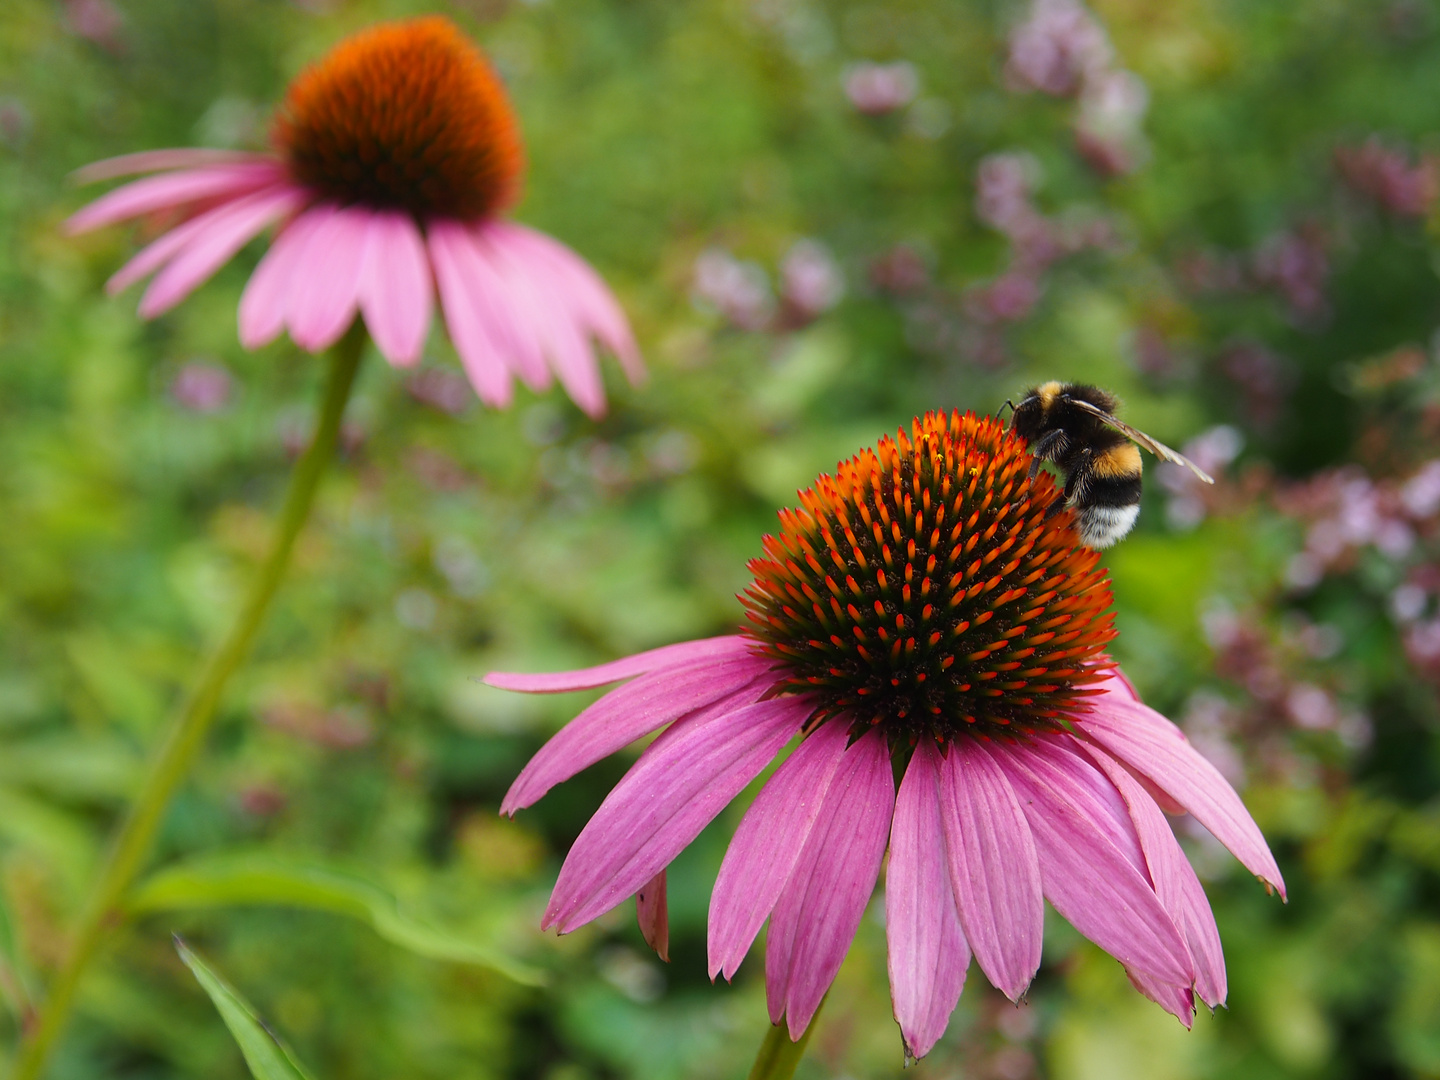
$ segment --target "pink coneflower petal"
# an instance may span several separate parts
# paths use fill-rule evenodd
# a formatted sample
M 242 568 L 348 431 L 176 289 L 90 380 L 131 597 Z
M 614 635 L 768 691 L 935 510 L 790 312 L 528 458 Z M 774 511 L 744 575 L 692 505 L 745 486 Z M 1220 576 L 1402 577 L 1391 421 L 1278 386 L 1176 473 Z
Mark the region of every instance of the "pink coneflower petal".
M 65 224 L 66 231 L 73 235 L 160 210 L 178 207 L 201 200 L 234 197 L 285 179 L 279 163 L 263 159 L 259 161 L 230 165 L 221 165 L 150 177 L 127 184 L 103 196 L 74 214 Z
M 359 306 L 368 329 L 380 352 L 391 364 L 403 367 L 412 366 L 420 360 L 432 315 L 431 269 L 423 238 L 410 215 L 395 211 L 375 211 L 370 215 L 363 271 L 359 285 Z
M 139 313 L 144 319 L 153 318 L 172 308 L 212 275 L 247 243 L 275 221 L 295 211 L 301 203 L 303 196 L 291 187 L 281 186 L 264 190 L 232 202 L 206 216 L 206 226 L 190 236 L 188 242 L 153 280 L 140 300 Z
M 644 939 L 662 961 L 669 962 L 668 949 L 669 933 L 666 870 L 662 870 L 636 893 L 637 919 Z
M 487 238 L 496 223 L 484 223 L 465 232 L 466 273 L 473 279 L 478 313 L 485 323 L 487 333 L 495 341 L 505 366 L 533 391 L 541 392 L 553 385 L 554 377 L 545 359 L 544 337 L 533 309 L 534 301 L 527 286 L 506 276 L 506 263 L 494 251 Z
M 1195 873 L 1163 815 L 1139 782 L 1122 766 L 1097 747 L 1083 743 L 1078 743 L 1116 788 L 1125 804 L 1134 823 L 1158 898 L 1182 932 L 1196 969 L 1195 988 L 1202 1000 L 1212 1008 L 1223 1003 L 1228 992 L 1222 945 L 1211 907 Z
M 239 338 L 245 348 L 254 349 L 269 343 L 284 330 L 289 299 L 307 247 L 314 232 L 328 215 L 328 208 L 320 207 L 302 213 L 280 232 L 252 274 L 241 297 L 237 317 Z
M 292 276 L 291 291 L 287 306 L 287 323 L 295 343 L 308 351 L 317 352 L 326 349 L 343 335 L 355 318 L 368 231 L 369 212 L 356 208 L 343 208 L 322 205 L 310 211 L 319 217 L 298 264 L 304 271 Z
M 1044 907 L 1036 847 L 1026 817 L 1006 775 L 975 741 L 955 740 L 941 770 L 941 813 L 953 891 L 965 937 L 980 966 L 994 986 L 1014 1002 L 1024 994 L 1040 965 Z
M 677 724 L 650 746 L 603 802 L 575 842 L 565 860 L 541 926 L 567 932 L 595 918 L 633 895 L 662 869 L 749 783 L 796 732 L 812 708 L 809 703 L 797 698 L 777 698 Z
M 944 762 L 928 737 L 917 744 L 897 795 L 890 838 L 890 856 L 885 889 L 888 965 L 893 1009 L 910 1057 L 924 1057 L 943 1034 L 963 989 L 971 955 L 958 918 L 944 844 L 940 797 L 940 773 Z
M 871 730 L 846 751 L 835 771 L 818 819 L 771 916 L 766 953 L 766 993 L 772 1023 L 785 1016 L 792 1041 L 801 1038 L 840 967 L 875 887 L 886 846 L 896 793 L 884 734 Z
M 502 800 L 501 813 L 511 814 L 534 803 L 556 785 L 630 743 L 687 714 L 721 703 L 727 712 L 756 701 L 768 686 L 764 685 L 747 690 L 767 669 L 765 660 L 746 654 L 719 661 L 695 661 L 643 675 L 597 700 L 547 742 L 527 764 Z
M 223 220 L 234 204 L 223 203 L 164 233 L 136 254 L 106 281 L 106 292 L 113 296 L 156 271 L 218 220 Z
M 529 673 L 493 672 L 484 678 L 485 684 L 501 689 L 531 693 L 557 693 L 596 688 L 659 669 L 705 658 L 719 659 L 742 654 L 755 655 L 756 651 L 750 640 L 738 635 L 725 635 L 664 646 L 593 667 L 564 672 Z
M 726 852 L 712 894 L 708 922 L 709 973 L 712 980 L 720 973 L 728 980 L 733 977 L 786 886 L 820 812 L 823 800 L 849 740 L 845 724 L 824 724 L 802 742 L 766 784 L 744 816 Z
M 1235 791 L 1212 764 L 1196 751 L 1175 725 L 1142 703 L 1128 701 L 1116 693 L 1094 699 L 1095 710 L 1079 719 L 1078 729 L 1163 792 L 1196 818 L 1258 878 L 1285 896 L 1283 878 L 1265 840 Z
M 441 301 L 450 335 L 471 383 L 481 400 L 492 407 L 505 407 L 513 398 L 511 375 L 505 361 L 505 348 L 496 338 L 485 316 L 488 299 L 480 277 L 474 269 L 477 260 L 466 228 L 457 223 L 441 221 L 430 224 L 427 240 Z
M 597 361 L 582 331 L 575 323 L 567 286 L 545 274 L 545 267 L 523 243 L 517 243 L 514 235 L 502 228 L 491 226 L 484 229 L 484 239 L 492 259 L 511 289 L 511 298 L 526 315 L 543 343 L 557 377 L 569 396 L 590 416 L 602 415 L 606 406 Z
M 552 273 L 568 283 L 571 295 L 589 331 L 595 334 L 619 359 L 624 370 L 632 382 L 639 382 L 646 376 L 643 364 L 627 320 L 605 283 L 586 262 L 563 244 L 544 234 L 514 223 L 506 223 L 502 226 L 545 261 Z
M 1092 765 L 1048 739 L 989 748 L 989 752 L 1008 775 L 1026 813 L 1035 842 L 1045 896 L 1077 930 L 1133 970 L 1171 984 L 1189 986 L 1194 980 L 1193 962 L 1175 924 L 1160 903 L 1150 882 L 1125 848 L 1139 849 L 1131 827 L 1122 833 L 1112 812 L 1093 792 L 1094 777 L 1102 781 Z
M 263 155 L 238 151 L 198 148 L 178 148 L 137 152 L 98 161 L 79 168 L 70 175 L 77 184 L 87 184 L 132 175 L 181 169 L 192 169 L 218 165 L 273 163 L 273 159 Z

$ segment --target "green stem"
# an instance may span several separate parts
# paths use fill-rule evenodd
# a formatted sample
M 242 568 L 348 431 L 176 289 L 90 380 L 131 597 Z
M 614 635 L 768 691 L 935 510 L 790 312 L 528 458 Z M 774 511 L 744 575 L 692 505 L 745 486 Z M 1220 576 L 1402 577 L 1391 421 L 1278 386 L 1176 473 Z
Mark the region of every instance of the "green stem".
M 37 1080 L 44 1069 L 50 1052 L 68 1018 L 81 977 L 107 934 L 123 921 L 123 899 L 147 857 L 174 791 L 185 778 L 208 732 L 228 680 L 245 659 L 288 566 L 295 542 L 309 515 L 320 480 L 332 456 L 367 337 L 359 320 L 331 350 L 326 386 L 313 439 L 293 469 L 273 545 L 254 582 L 238 619 L 205 666 L 199 682 L 176 716 L 154 760 L 144 784 L 112 846 L 64 962 L 53 981 L 35 1024 L 28 1031 L 12 1075 L 13 1080 Z
M 828 997 L 828 992 L 814 1013 L 808 1026 L 798 1041 L 791 1042 L 786 1023 L 783 1018 L 780 1024 L 773 1026 L 763 1042 L 747 1080 L 791 1080 L 804 1053 L 819 1016 Z

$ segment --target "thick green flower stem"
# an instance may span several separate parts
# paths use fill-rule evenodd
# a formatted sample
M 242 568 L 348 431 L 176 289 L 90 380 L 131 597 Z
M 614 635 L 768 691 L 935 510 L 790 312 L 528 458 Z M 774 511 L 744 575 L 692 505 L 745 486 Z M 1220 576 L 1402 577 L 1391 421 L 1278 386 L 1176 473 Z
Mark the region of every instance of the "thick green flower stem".
M 204 742 L 229 679 L 245 659 L 289 564 L 294 545 L 309 515 L 320 480 L 334 452 L 345 407 L 350 396 L 367 337 L 359 320 L 330 351 L 327 380 L 313 439 L 294 468 L 280 516 L 277 534 L 235 624 L 204 666 L 200 680 L 174 720 L 155 757 L 146 780 L 114 842 L 74 936 L 69 953 L 23 1043 L 12 1075 L 15 1080 L 36 1080 L 42 1073 L 50 1052 L 69 1015 L 80 980 L 103 940 L 124 919 L 123 899 L 146 860 L 171 799 Z
M 769 1031 L 759 1051 L 748 1080 L 791 1080 L 804 1054 L 828 995 L 822 1000 L 811 1019 L 810 1023 L 798 1041 L 791 1041 L 784 1018 Z

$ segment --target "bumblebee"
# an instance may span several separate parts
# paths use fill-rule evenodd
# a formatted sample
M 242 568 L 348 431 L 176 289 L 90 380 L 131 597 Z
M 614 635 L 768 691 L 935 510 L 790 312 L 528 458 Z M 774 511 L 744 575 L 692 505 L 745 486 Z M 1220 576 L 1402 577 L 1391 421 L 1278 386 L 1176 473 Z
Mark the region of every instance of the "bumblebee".
M 1051 514 L 1066 508 L 1073 509 L 1080 538 L 1085 545 L 1097 549 L 1112 546 L 1129 532 L 1138 516 L 1142 487 L 1142 461 L 1137 444 L 1163 460 L 1185 466 L 1204 483 L 1213 484 L 1214 480 L 1194 462 L 1114 416 L 1119 404 L 1117 397 L 1093 385 L 1050 381 L 1030 389 L 1018 405 L 1006 401 L 1012 412 L 1010 429 L 1025 440 L 1033 459 L 1029 475 L 1033 479 L 1042 461 L 1054 461 L 1065 477 L 1064 503 L 1055 502 Z

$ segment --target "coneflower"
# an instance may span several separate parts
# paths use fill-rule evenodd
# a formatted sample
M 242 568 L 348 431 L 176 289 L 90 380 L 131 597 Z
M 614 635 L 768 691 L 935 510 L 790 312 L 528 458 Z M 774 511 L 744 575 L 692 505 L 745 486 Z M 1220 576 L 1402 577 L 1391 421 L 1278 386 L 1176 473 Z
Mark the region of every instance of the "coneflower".
M 578 405 L 593 415 L 604 410 L 604 394 L 591 338 L 613 351 L 633 380 L 643 373 L 627 321 L 605 284 L 582 259 L 559 242 L 503 217 L 518 197 L 524 161 L 521 138 L 504 89 L 480 51 L 443 17 L 428 17 L 379 25 L 347 39 L 293 82 L 273 123 L 273 155 L 187 149 L 143 152 L 100 162 L 81 170 L 84 181 L 156 172 L 119 188 L 76 213 L 66 225 L 74 234 L 137 217 L 165 216 L 173 225 L 109 279 L 112 293 L 154 274 L 139 304 L 147 319 L 171 309 L 265 229 L 278 223 L 281 229 L 248 283 L 239 306 L 239 338 L 248 349 L 264 345 L 286 330 L 299 346 L 318 352 L 337 342 L 359 312 L 380 352 L 395 366 L 418 363 L 429 329 L 436 290 L 452 341 L 481 400 L 496 407 L 511 402 L 515 377 L 536 391 L 549 387 L 553 373 Z
M 1046 473 L 1029 478 L 1030 455 L 995 419 L 936 412 L 818 478 L 750 565 L 756 579 L 742 598 L 750 623 L 740 635 L 673 645 L 587 670 L 551 675 L 491 674 L 487 683 L 528 692 L 570 691 L 630 680 L 589 707 L 545 745 L 518 776 L 501 808 L 512 815 L 588 765 L 665 726 L 591 818 L 563 865 L 542 925 L 569 932 L 635 895 L 643 931 L 664 953 L 664 869 L 797 735 L 800 739 L 743 817 L 718 873 L 709 916 L 709 974 L 732 977 L 768 917 L 765 963 L 770 1018 L 800 1037 L 837 973 L 890 851 L 885 900 L 892 1001 L 908 1054 L 923 1057 L 943 1033 L 963 987 L 970 958 L 1012 1001 L 1024 994 L 1041 961 L 1043 900 L 1123 964 L 1137 988 L 1190 1025 L 1196 996 L 1213 1008 L 1227 993 L 1219 936 L 1205 895 L 1160 809 L 1190 812 L 1270 888 L 1283 891 L 1283 880 L 1261 834 L 1233 789 L 1169 721 L 1143 704 L 1103 651 L 1114 636 L 1109 583 L 1095 553 L 1079 544 L 1068 513 L 1048 514 L 1061 494 Z

